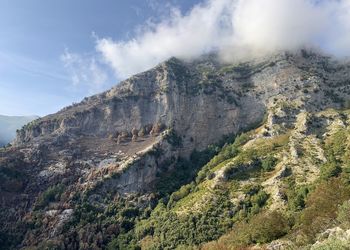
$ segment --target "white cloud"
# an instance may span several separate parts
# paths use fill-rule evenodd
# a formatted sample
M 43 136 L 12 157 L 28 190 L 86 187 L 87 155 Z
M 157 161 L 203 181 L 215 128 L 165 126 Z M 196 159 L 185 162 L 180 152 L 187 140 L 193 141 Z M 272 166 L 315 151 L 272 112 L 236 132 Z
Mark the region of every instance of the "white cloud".
M 327 26 L 327 14 L 326 9 L 320 6 L 316 6 L 308 0 L 239 0 L 234 5 L 234 9 L 231 16 L 232 30 L 232 35 L 227 38 L 226 44 L 220 48 L 225 58 L 230 58 L 239 56 L 256 55 L 283 50 L 292 50 L 297 49 L 303 46 L 308 46 L 314 44 L 322 33 L 323 29 Z M 232 48 L 227 51 L 227 47 Z
M 219 28 L 225 16 L 221 16 L 227 1 L 225 0 L 216 0 L 206 4 L 197 6 L 187 15 L 182 15 L 177 9 L 173 9 L 171 17 L 157 24 L 148 24 L 140 33 L 136 38 L 128 41 L 114 41 L 105 38 L 98 40 L 96 49 L 102 53 L 107 63 L 109 63 L 119 77 L 126 77 L 132 74 L 145 70 L 166 59 L 172 56 L 176 56 L 186 59 L 193 58 L 211 50 L 219 45 L 220 37 L 225 29 Z
M 156 23 L 149 21 L 140 29 L 132 39 L 123 41 L 115 41 L 109 38 L 97 38 L 96 50 L 106 64 L 110 66 L 118 79 L 125 78 L 131 75 L 148 69 L 172 56 L 187 60 L 194 58 L 211 51 L 218 51 L 223 60 L 233 60 L 248 56 L 256 56 L 281 50 L 292 50 L 304 47 L 316 47 L 339 56 L 350 56 L 350 0 L 208 0 L 195 6 L 190 12 L 183 14 L 176 8 L 168 7 L 171 14 Z

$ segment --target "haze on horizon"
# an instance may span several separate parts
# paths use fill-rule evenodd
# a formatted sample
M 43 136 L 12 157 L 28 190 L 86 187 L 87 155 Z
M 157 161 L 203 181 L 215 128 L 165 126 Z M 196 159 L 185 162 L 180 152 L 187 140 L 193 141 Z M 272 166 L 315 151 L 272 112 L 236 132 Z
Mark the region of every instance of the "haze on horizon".
M 95 0 L 71 2 L 67 0 L 54 3 L 41 0 L 30 0 L 25 2 L 17 0 L 0 0 L 0 25 L 2 37 L 0 43 L 0 114 L 15 115 L 43 115 L 54 112 L 89 95 L 105 90 L 131 75 L 148 69 L 172 56 L 188 60 L 212 51 L 218 51 L 224 62 L 268 54 L 278 51 L 293 50 L 305 47 L 315 48 L 342 58 L 350 55 L 350 0 L 205 0 L 173 0 L 165 1 L 155 0 L 107 1 L 102 4 Z

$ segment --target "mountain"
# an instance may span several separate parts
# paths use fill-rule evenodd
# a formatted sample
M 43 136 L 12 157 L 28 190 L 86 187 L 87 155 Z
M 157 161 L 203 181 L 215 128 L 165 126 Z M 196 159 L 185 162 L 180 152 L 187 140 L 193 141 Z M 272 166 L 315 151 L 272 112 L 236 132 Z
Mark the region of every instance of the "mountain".
M 0 146 L 6 145 L 7 144 L 11 142 L 16 136 L 16 130 L 20 129 L 21 127 L 35 119 L 40 118 L 37 116 L 8 116 L 0 115 Z
M 285 52 L 258 59 L 232 64 L 222 64 L 212 54 L 191 62 L 172 58 L 147 71 L 131 77 L 108 91 L 85 99 L 79 103 L 25 125 L 18 133 L 12 147 L 0 149 L 0 195 L 1 199 L 0 244 L 4 249 L 250 249 L 322 249 L 348 245 L 350 237 L 350 164 L 350 64 L 310 51 L 303 50 L 295 53 Z

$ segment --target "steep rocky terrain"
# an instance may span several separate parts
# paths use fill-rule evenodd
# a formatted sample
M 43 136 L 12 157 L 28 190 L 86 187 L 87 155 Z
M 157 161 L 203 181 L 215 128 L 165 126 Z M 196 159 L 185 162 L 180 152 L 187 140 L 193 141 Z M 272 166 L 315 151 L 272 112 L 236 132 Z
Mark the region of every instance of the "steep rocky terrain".
M 332 237 L 340 241 L 333 244 L 346 244 L 349 237 L 347 219 L 340 218 L 349 208 L 346 203 L 350 198 L 350 193 L 347 185 L 350 150 L 349 132 L 350 114 L 346 109 L 350 107 L 350 64 L 305 50 L 295 53 L 282 53 L 250 61 L 223 65 L 216 60 L 214 54 L 191 62 L 186 62 L 173 58 L 146 72 L 133 76 L 106 92 L 85 99 L 80 103 L 64 109 L 55 114 L 31 122 L 19 131 L 13 146 L 0 151 L 0 193 L 1 201 L 0 244 L 5 249 L 173 249 L 191 249 L 198 247 L 205 249 L 227 249 L 251 246 L 275 249 L 309 247 L 332 243 Z M 321 201 L 317 200 L 318 194 L 328 191 L 331 203 L 330 207 L 319 208 Z M 252 230 L 255 225 L 264 225 L 266 221 L 269 226 Z M 317 217 L 318 209 L 325 212 Z

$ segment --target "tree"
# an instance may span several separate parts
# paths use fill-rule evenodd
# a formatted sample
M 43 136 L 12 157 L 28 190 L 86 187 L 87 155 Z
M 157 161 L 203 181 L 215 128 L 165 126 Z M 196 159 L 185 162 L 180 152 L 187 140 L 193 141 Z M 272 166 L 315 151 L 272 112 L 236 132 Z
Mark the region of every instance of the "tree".
M 350 200 L 347 200 L 349 201 L 345 201 L 338 209 L 337 214 L 337 219 L 342 225 L 343 226 L 348 229 L 349 227 L 350 229 Z
M 262 160 L 262 166 L 263 170 L 267 171 L 271 171 L 274 170 L 275 166 L 276 166 L 277 160 L 276 158 L 270 155 L 266 159 Z
M 138 136 L 138 130 L 135 128 L 133 128 L 132 131 L 132 141 L 136 141 Z

